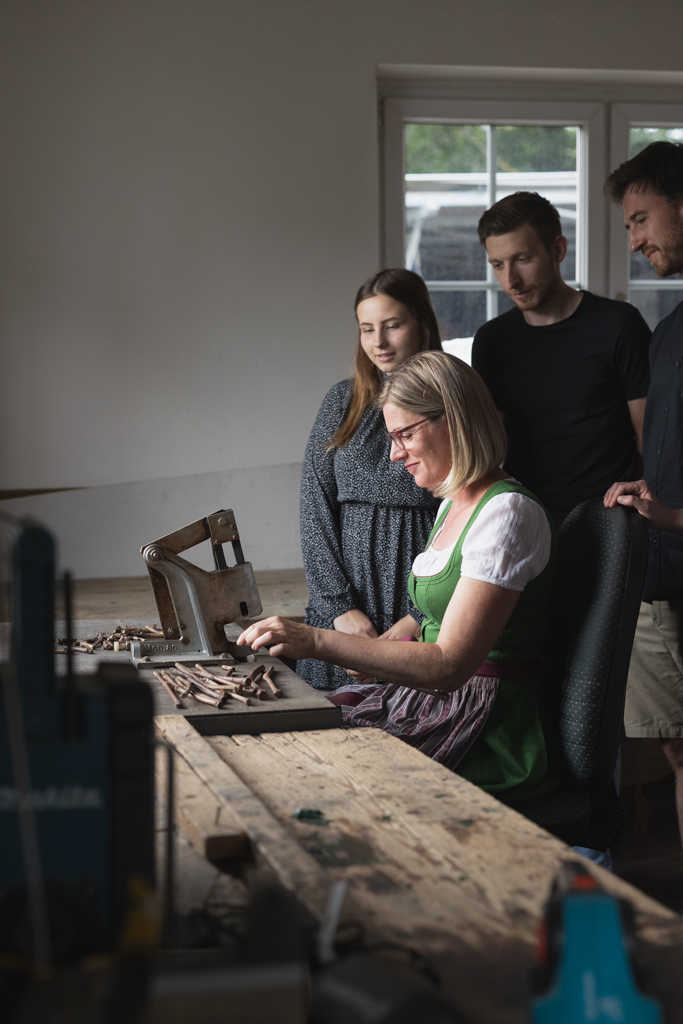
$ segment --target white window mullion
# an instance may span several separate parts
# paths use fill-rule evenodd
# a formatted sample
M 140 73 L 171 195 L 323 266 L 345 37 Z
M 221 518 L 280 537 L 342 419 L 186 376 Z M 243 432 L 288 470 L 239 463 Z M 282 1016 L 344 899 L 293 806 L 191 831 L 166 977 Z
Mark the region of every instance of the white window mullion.
M 609 276 L 608 293 L 610 297 L 625 301 L 628 295 L 629 261 L 628 247 L 621 207 L 609 200 L 610 208 L 608 213 L 609 229 Z M 629 132 L 629 118 L 624 104 L 613 104 L 610 109 L 610 135 L 609 168 L 614 169 L 626 160 L 628 156 Z
M 604 194 L 604 183 L 607 172 L 607 143 L 606 132 L 607 112 L 606 103 L 592 105 L 579 125 L 578 154 L 578 177 L 579 195 L 583 195 L 584 207 L 583 216 L 577 216 L 576 255 L 576 278 L 579 285 L 601 295 L 607 294 L 608 282 L 607 272 L 609 250 L 607 245 L 608 215 L 607 201 Z
M 486 125 L 488 184 L 488 207 L 495 203 L 497 198 L 496 179 L 496 151 L 495 130 L 493 124 Z M 486 293 L 486 313 L 487 319 L 491 319 L 498 315 L 498 294 L 495 286 L 495 278 L 491 266 L 486 260 L 486 278 L 488 287 Z
M 384 194 L 383 219 L 380 243 L 381 262 L 385 266 L 403 266 L 405 258 L 404 253 L 404 188 L 405 170 L 402 101 L 388 98 L 383 101 L 382 117 L 383 149 L 383 190 Z

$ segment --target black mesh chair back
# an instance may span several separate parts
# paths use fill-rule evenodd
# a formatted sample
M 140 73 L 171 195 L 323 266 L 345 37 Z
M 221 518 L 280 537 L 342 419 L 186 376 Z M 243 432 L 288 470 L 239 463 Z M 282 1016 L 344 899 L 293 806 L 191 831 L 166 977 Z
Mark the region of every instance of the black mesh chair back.
M 618 750 L 623 736 L 623 716 L 628 668 L 647 563 L 647 522 L 632 510 L 622 507 L 606 509 L 599 498 L 578 504 L 563 521 L 556 536 L 556 572 L 553 588 L 552 624 L 554 660 L 562 675 L 555 718 L 558 768 L 562 781 L 560 790 L 549 796 L 517 806 L 521 812 L 572 844 L 606 849 L 614 839 L 618 821 L 617 799 L 613 781 Z

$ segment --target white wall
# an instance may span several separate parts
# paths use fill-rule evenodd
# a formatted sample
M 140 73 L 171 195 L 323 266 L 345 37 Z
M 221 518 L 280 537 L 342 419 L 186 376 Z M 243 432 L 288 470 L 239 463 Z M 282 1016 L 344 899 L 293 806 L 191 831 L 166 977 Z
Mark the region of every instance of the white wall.
M 0 114 L 4 139 L 0 176 L 0 338 L 2 345 L 0 408 L 0 489 L 118 485 L 108 492 L 130 523 L 131 549 L 149 534 L 143 483 L 163 479 L 170 529 L 216 509 L 187 506 L 189 477 L 210 474 L 236 488 L 218 503 L 236 507 L 239 523 L 254 521 L 251 499 L 244 501 L 229 471 L 245 468 L 261 474 L 264 490 L 276 467 L 298 462 L 322 391 L 350 370 L 353 339 L 351 300 L 357 284 L 377 267 L 379 232 L 378 156 L 375 70 L 378 64 L 497 65 L 669 70 L 679 68 L 683 13 L 664 0 L 627 0 L 607 5 L 578 0 L 563 9 L 537 0 L 513 6 L 498 0 L 480 6 L 435 0 L 346 0 L 345 4 L 142 0 L 100 4 L 70 0 L 5 0 L 0 28 Z M 88 492 L 75 491 L 56 502 L 46 496 L 10 504 L 47 517 L 67 552 L 78 550 L 74 526 Z M 251 551 L 257 569 L 293 565 L 290 525 L 264 561 Z M 108 574 L 99 545 L 88 542 L 79 575 Z M 296 487 L 274 497 L 282 524 L 296 518 Z
M 294 463 L 191 475 L 181 478 L 157 478 L 141 482 L 104 485 L 77 491 L 61 491 L 31 498 L 7 500 L 1 508 L 14 515 L 29 511 L 43 522 L 54 524 L 58 538 L 57 564 L 70 570 L 76 578 L 132 576 L 146 575 L 147 569 L 140 556 L 140 547 L 221 508 L 234 507 L 244 556 L 257 569 L 296 567 L 300 562 L 297 507 L 299 465 Z M 182 556 L 205 569 L 214 569 L 210 545 L 207 541 Z M 229 565 L 235 564 L 231 547 L 225 544 L 225 556 Z

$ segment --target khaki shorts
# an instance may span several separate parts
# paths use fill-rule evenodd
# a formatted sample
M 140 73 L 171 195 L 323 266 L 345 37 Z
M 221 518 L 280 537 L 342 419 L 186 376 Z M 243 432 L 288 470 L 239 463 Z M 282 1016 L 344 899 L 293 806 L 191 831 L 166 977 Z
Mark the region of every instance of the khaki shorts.
M 653 738 L 683 738 L 683 659 L 681 653 L 681 640 L 683 636 L 683 602 L 654 601 L 641 603 L 629 672 L 624 719 L 626 735 L 630 737 Z

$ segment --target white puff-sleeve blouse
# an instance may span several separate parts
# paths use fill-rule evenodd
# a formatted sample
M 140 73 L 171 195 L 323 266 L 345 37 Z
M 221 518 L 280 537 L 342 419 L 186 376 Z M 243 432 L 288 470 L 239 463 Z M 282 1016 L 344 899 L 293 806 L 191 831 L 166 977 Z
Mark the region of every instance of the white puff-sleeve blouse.
M 547 564 L 551 554 L 551 530 L 546 514 L 537 502 L 523 494 L 515 492 L 499 494 L 489 500 L 470 527 L 462 547 L 461 576 L 494 584 L 503 588 L 521 592 L 529 582 L 541 573 Z M 436 575 L 445 567 L 457 542 L 444 549 L 437 549 L 432 546 L 441 531 L 437 531 L 429 547 L 414 560 L 413 573 L 421 577 Z M 437 515 L 437 520 L 444 510 L 446 502 L 442 502 Z

